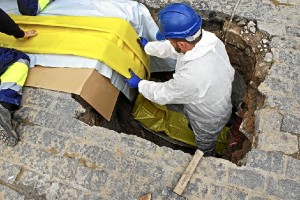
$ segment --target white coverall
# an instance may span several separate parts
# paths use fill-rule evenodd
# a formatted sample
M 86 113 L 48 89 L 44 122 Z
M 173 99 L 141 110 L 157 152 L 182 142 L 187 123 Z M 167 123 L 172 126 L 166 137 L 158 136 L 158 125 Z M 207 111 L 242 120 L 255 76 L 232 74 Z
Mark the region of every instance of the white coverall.
M 185 53 L 177 53 L 168 40 L 164 41 L 158 41 L 148 42 L 144 49 L 147 54 L 163 58 L 170 57 L 177 60 L 175 71 L 173 78 L 168 81 L 162 83 L 145 80 L 141 80 L 138 87 L 139 92 L 146 98 L 153 102 L 163 105 L 168 104 L 184 104 L 184 112 L 187 117 L 195 135 L 195 139 L 198 147 L 201 150 L 207 155 L 213 155 L 215 145 L 218 135 L 229 120 L 232 110 L 231 98 L 232 82 L 234 78 L 234 70 L 230 63 L 224 44 L 212 33 L 203 30 L 202 38 L 193 49 Z

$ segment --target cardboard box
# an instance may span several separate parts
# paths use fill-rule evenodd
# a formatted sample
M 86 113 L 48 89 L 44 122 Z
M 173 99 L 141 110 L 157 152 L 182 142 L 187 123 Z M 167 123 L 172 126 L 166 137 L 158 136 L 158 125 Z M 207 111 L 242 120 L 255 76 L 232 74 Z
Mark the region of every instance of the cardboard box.
M 87 102 L 105 118 L 105 119 L 110 120 L 119 94 L 119 90 L 112 85 L 109 80 L 94 69 L 78 68 L 61 68 L 45 67 L 37 66 L 30 69 L 25 85 L 26 86 L 41 88 L 52 90 L 60 91 L 79 95 Z

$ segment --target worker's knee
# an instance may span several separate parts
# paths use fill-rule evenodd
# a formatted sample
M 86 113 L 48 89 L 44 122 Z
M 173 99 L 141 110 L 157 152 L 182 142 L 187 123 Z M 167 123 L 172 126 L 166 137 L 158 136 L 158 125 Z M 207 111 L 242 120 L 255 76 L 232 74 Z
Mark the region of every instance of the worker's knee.
M 53 1 L 54 0 L 17 0 L 19 12 L 24 15 L 34 16 L 36 15 L 44 9 L 49 3 Z
M 215 154 L 216 139 L 215 141 L 209 141 L 209 142 L 207 141 L 205 142 L 201 140 L 202 141 L 197 141 L 196 139 L 196 143 L 199 150 L 200 149 L 204 154 L 204 156 L 214 156 Z
M 195 141 L 197 145 L 198 149 L 199 149 L 204 152 L 204 156 L 214 156 L 215 152 L 216 141 L 217 141 L 218 136 L 219 132 L 212 133 L 206 132 L 202 130 L 200 131 L 198 130 L 195 134 Z

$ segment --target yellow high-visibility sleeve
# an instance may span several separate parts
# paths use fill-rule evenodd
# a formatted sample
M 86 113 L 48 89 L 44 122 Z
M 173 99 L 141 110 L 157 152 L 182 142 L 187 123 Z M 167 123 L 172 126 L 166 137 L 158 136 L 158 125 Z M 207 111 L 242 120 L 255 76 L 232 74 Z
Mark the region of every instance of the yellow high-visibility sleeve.
M 15 83 L 19 85 L 20 86 L 24 86 L 24 84 L 26 80 L 28 74 L 28 70 L 29 70 L 27 65 L 21 62 L 16 62 L 14 63 L 6 69 L 6 71 L 2 74 L 0 78 L 2 84 L 7 83 Z
M 40 0 L 38 1 L 40 8 L 40 10 L 42 10 L 49 4 L 50 0 Z

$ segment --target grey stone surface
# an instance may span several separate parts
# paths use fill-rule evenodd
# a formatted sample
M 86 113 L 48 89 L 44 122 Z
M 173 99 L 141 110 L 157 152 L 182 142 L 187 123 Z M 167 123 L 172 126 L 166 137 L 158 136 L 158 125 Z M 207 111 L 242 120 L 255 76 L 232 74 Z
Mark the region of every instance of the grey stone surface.
M 294 179 L 299 181 L 300 179 L 300 160 L 298 160 L 290 157 L 287 159 L 286 176 L 286 177 L 290 179 Z
M 294 180 L 282 179 L 276 179 L 272 177 L 270 177 L 267 183 L 267 191 L 269 194 L 277 196 L 282 199 L 288 199 L 290 200 L 295 199 L 293 200 L 299 199 L 300 193 L 299 186 L 300 186 L 299 182 L 293 181 Z
M 261 174 L 254 170 L 250 169 L 246 169 L 242 168 L 240 169 L 232 168 L 234 169 L 229 169 L 229 179 L 228 177 L 229 184 L 235 186 L 248 188 L 257 191 L 263 191 L 264 189 L 265 181 L 265 177 Z
M 0 199 L 114 199 L 131 200 L 151 191 L 154 199 L 164 199 L 161 192 L 166 188 L 174 188 L 177 182 L 191 159 L 191 155 L 165 147 L 160 147 L 150 142 L 132 135 L 127 135 L 99 127 L 91 127 L 75 118 L 85 111 L 80 104 L 72 98 L 70 94 L 26 87 L 23 93 L 22 108 L 14 113 L 13 118 L 17 123 L 16 129 L 21 138 L 20 142 L 13 148 L 0 144 Z M 299 87 L 300 41 L 299 37 L 300 16 L 299 12 L 300 8 L 299 0 L 277 1 L 256 0 L 252 1 L 241 1 L 234 15 L 244 20 L 245 27 L 249 21 L 257 22 L 257 26 L 253 26 L 256 32 L 262 31 L 271 35 L 269 43 L 271 49 L 272 57 L 272 66 L 265 80 L 259 87 L 260 92 L 266 97 L 265 103 L 261 109 L 256 112 L 255 132 L 258 139 L 255 147 L 249 152 L 245 166 L 239 167 L 225 160 L 214 158 L 202 158 L 183 195 L 190 200 L 207 199 L 244 199 L 248 200 L 273 199 L 300 199 L 299 126 L 300 112 Z M 183 1 L 189 3 L 207 19 L 209 13 L 214 13 L 229 19 L 236 2 L 231 0 L 221 1 L 211 0 L 191 1 Z M 170 0 L 153 1 L 149 0 L 140 0 L 149 8 L 158 9 L 174 1 Z
M 283 119 L 281 130 L 285 132 L 295 133 L 296 134 L 300 135 L 300 118 L 297 117 L 292 115 L 286 115 Z
M 285 169 L 285 161 L 286 159 L 281 153 L 277 152 L 272 152 L 257 150 L 252 150 L 248 155 L 247 162 L 247 166 L 275 173 L 279 175 L 283 174 Z

